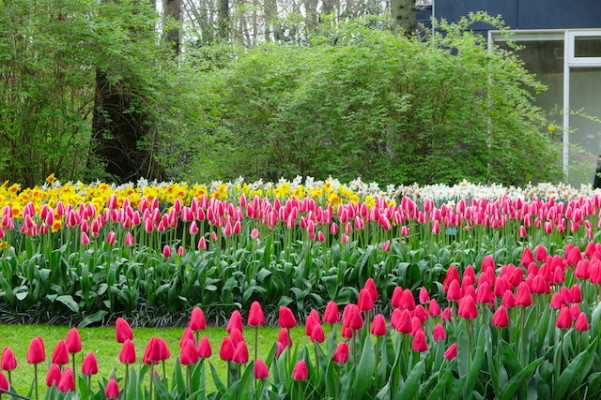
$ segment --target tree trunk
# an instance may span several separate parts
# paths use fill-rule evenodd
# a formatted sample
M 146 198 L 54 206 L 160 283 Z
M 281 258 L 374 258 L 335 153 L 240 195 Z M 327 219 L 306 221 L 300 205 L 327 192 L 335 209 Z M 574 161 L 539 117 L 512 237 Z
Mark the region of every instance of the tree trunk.
M 219 36 L 222 40 L 227 41 L 229 37 L 230 18 L 229 11 L 229 0 L 218 0 L 218 26 Z
M 277 14 L 277 4 L 276 0 L 264 0 L 264 5 L 265 27 L 265 40 L 270 43 L 271 39 L 271 35 L 273 30 L 273 22 Z M 275 40 L 277 36 L 274 31 Z
M 392 27 L 393 31 L 401 29 L 408 35 L 412 34 L 416 30 L 417 26 L 415 7 L 415 0 L 391 0 L 390 7 L 391 7 Z
M 176 56 L 180 54 L 180 31 L 179 26 L 182 20 L 182 7 L 181 0 L 163 0 L 163 14 L 165 23 L 168 28 L 164 35 L 164 39 L 172 48 Z
M 116 181 L 122 183 L 133 181 L 143 178 L 166 180 L 166 175 L 163 169 L 154 160 L 153 154 L 156 131 L 145 110 L 141 100 L 134 94 L 139 90 L 124 78 L 112 83 L 110 78 L 112 71 L 110 66 L 105 70 L 97 69 L 93 114 L 92 118 L 93 158 L 105 164 L 104 169 Z M 102 0 L 103 4 L 112 0 Z M 153 30 L 148 33 L 154 35 Z

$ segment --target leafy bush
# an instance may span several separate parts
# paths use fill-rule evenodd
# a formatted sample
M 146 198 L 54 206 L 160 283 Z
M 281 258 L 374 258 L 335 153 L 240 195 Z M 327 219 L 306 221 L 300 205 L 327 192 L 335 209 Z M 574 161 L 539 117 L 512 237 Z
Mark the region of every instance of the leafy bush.
M 525 70 L 516 57 L 498 49 L 488 50 L 482 36 L 464 31 L 470 22 L 483 18 L 494 24 L 499 21 L 480 15 L 456 25 L 438 24 L 443 33 L 424 32 L 424 37 L 410 37 L 371 27 L 377 25 L 372 18 L 326 29 L 307 47 L 265 44 L 242 51 L 225 66 L 204 71 L 205 91 L 213 95 L 206 98 L 205 128 L 198 140 L 207 144 L 196 160 L 178 172 L 188 178 L 234 178 L 240 176 L 277 180 L 280 176 L 311 175 L 321 179 L 334 174 L 344 180 L 359 176 L 382 183 L 453 183 L 462 179 L 513 184 L 557 179 L 560 175 L 559 149 L 541 129 L 546 126 L 542 111 L 533 105 L 530 91 L 544 89 Z

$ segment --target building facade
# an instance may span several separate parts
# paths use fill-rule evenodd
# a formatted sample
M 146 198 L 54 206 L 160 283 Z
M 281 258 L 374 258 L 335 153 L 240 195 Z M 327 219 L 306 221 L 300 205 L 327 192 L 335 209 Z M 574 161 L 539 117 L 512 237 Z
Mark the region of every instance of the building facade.
M 569 183 L 578 186 L 582 183 L 593 183 L 597 159 L 601 154 L 601 0 L 432 0 L 432 14 L 434 18 L 455 21 L 471 12 L 484 11 L 493 16 L 500 15 L 510 30 L 502 32 L 484 24 L 475 24 L 472 29 L 488 37 L 489 45 L 507 47 L 507 41 L 511 40 L 522 48 L 516 52 L 524 62 L 527 69 L 548 87 L 547 91 L 536 95 L 536 99 L 553 123 L 551 129 L 557 128 L 558 137 L 563 147 L 563 164 Z

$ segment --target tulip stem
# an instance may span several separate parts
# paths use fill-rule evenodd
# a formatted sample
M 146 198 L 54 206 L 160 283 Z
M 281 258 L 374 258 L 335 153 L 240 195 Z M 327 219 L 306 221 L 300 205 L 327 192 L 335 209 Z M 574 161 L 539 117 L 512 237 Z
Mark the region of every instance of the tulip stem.
M 125 400 L 127 397 L 127 390 L 129 375 L 129 364 L 125 364 L 125 370 L 124 387 L 124 391 L 123 391 Z
M 189 391 L 189 395 L 193 394 L 192 393 L 191 383 L 192 381 L 192 369 L 191 365 L 187 365 L 187 386 Z
M 258 326 L 255 326 L 255 361 L 255 365 L 258 357 Z
M 150 382 L 150 400 L 154 399 L 153 398 L 153 388 L 154 370 L 154 363 L 151 361 Z
M 39 398 L 38 387 L 38 373 L 37 364 L 34 364 L 34 382 L 35 394 L 35 398 L 36 400 Z
M 71 353 L 72 359 L 72 368 L 74 376 L 76 374 L 75 361 L 75 353 L 73 353 L 72 355 Z

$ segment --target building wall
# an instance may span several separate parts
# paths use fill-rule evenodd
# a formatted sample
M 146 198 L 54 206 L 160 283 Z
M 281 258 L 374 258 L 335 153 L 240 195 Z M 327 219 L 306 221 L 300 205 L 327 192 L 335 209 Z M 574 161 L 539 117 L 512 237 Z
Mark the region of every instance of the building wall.
M 512 29 L 594 28 L 601 28 L 601 0 L 433 0 L 433 17 L 438 18 L 443 18 L 449 21 L 457 21 L 460 17 L 465 16 L 470 12 L 485 11 L 489 14 L 495 16 L 501 14 L 506 24 Z M 486 31 L 491 28 L 483 24 L 476 24 L 474 30 Z

